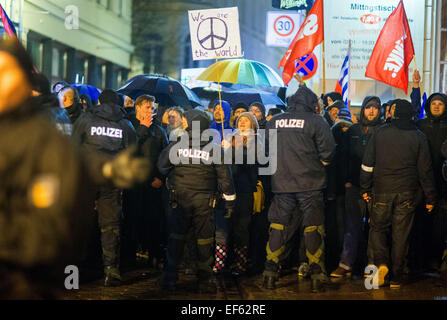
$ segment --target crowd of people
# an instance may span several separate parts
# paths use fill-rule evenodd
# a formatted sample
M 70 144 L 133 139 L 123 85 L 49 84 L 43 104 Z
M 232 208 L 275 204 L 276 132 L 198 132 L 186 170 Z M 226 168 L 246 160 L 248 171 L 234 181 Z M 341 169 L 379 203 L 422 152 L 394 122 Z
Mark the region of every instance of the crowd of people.
M 266 108 L 261 102 L 231 104 L 222 100 L 211 101 L 207 109 L 159 105 L 150 93 L 131 98 L 110 89 L 103 90 L 96 101 L 62 81 L 51 86 L 43 75 L 34 73 L 33 63 L 21 44 L 12 40 L 1 40 L 0 45 L 0 228 L 0 297 L 50 297 L 52 291 L 41 283 L 63 283 L 63 268 L 70 264 L 81 266 L 81 274 L 101 266 L 105 286 L 120 286 L 122 271 L 137 264 L 137 257 L 143 257 L 150 267 L 163 271 L 160 288 L 169 293 L 176 289 L 180 271 L 197 275 L 197 291 L 212 294 L 221 288 L 226 276 L 241 277 L 263 274 L 263 288 L 274 290 L 283 270 L 297 267 L 297 278 L 310 279 L 312 292 L 321 292 L 330 278 L 363 278 L 367 266 L 376 267 L 379 284 L 398 289 L 409 275 L 430 271 L 439 273 L 441 283 L 447 286 L 447 182 L 443 177 L 444 163 L 447 158 L 447 95 L 433 93 L 424 105 L 425 116 L 419 120 L 421 110 L 420 75 L 415 71 L 411 101 L 397 99 L 383 103 L 378 96 L 365 97 L 358 118 L 344 103 L 340 94 L 332 92 L 319 97 L 308 88 L 298 73 L 294 77 L 300 84 L 296 93 L 287 99 L 287 107 Z M 275 160 L 276 165 L 271 174 L 260 174 L 268 165 L 259 160 L 261 154 Z M 215 133 L 208 139 L 203 138 L 208 128 Z

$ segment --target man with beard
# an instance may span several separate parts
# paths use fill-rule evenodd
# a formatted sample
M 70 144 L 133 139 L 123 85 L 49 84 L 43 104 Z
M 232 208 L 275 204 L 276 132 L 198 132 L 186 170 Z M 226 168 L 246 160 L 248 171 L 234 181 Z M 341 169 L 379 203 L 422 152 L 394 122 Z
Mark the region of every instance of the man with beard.
M 442 253 L 445 248 L 445 238 L 447 227 L 447 183 L 442 177 L 442 166 L 445 158 L 441 153 L 441 149 L 442 145 L 447 138 L 447 112 L 446 108 L 447 100 L 447 96 L 442 93 L 435 93 L 430 96 L 425 105 L 426 118 L 418 121 L 417 125 L 427 138 L 429 145 L 435 179 L 436 187 L 439 197 L 439 205 L 436 209 L 432 218 L 433 227 L 427 227 L 430 229 L 426 232 L 431 234 L 429 259 L 435 269 L 438 269 L 441 261 Z M 444 254 L 441 270 L 441 276 L 447 283 L 447 258 Z
M 428 142 L 424 134 L 418 130 L 414 122 L 414 109 L 409 101 L 398 99 L 393 102 L 395 110 L 392 123 L 381 126 L 374 134 L 369 141 L 362 161 L 360 179 L 361 193 L 366 202 L 372 202 L 371 221 L 368 247 L 371 248 L 374 265 L 378 266 L 378 285 L 382 287 L 387 279 L 389 267 L 391 268 L 390 289 L 399 289 L 402 283 L 406 257 L 408 252 L 408 243 L 410 231 L 412 227 L 416 210 L 418 189 L 422 188 L 426 198 L 426 207 L 429 213 L 433 210 L 437 197 Z M 392 240 L 391 247 L 387 241 L 390 226 Z
M 330 274 L 331 277 L 340 278 L 350 275 L 355 262 L 358 256 L 358 248 L 362 238 L 362 226 L 363 214 L 366 208 L 361 209 L 360 182 L 360 173 L 362 161 L 369 139 L 372 135 L 382 123 L 380 116 L 381 101 L 379 97 L 373 96 L 368 96 L 363 101 L 361 110 L 359 123 L 353 125 L 347 130 L 346 134 L 344 156 L 347 158 L 341 161 L 346 166 L 345 170 L 347 174 L 345 183 L 346 193 L 345 204 L 346 202 L 345 228 L 343 244 L 343 249 L 338 268 Z

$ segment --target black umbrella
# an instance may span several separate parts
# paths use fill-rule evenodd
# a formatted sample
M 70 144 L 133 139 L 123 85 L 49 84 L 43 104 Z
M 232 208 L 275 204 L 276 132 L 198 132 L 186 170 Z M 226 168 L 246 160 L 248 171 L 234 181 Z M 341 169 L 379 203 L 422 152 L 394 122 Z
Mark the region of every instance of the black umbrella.
M 193 108 L 197 106 L 201 105 L 201 101 L 193 91 L 178 81 L 165 75 L 153 74 L 144 74 L 133 77 L 124 83 L 124 84 L 117 92 L 130 97 L 134 100 L 143 94 L 148 94 L 152 95 L 156 98 L 156 102 L 165 106 L 176 106 L 189 107 Z

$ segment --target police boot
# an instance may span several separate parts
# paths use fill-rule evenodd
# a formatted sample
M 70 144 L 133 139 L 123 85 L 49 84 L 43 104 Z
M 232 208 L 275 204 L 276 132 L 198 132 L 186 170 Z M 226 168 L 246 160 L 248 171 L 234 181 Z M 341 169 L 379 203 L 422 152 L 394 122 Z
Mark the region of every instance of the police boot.
M 215 260 L 213 268 L 213 273 L 216 275 L 222 273 L 225 267 L 226 257 L 227 259 L 227 247 L 226 245 L 217 243 L 215 249 Z
M 265 289 L 272 290 L 276 289 L 276 277 L 272 276 L 264 276 L 263 287 Z
M 107 287 L 115 287 L 120 285 L 121 283 L 121 278 L 118 269 L 115 267 L 114 267 L 109 266 L 105 268 L 105 273 L 104 286 Z
M 328 277 L 318 264 L 313 263 L 310 267 L 311 281 L 311 292 L 314 293 L 324 292 L 325 290 L 324 285 L 328 283 L 329 281 Z

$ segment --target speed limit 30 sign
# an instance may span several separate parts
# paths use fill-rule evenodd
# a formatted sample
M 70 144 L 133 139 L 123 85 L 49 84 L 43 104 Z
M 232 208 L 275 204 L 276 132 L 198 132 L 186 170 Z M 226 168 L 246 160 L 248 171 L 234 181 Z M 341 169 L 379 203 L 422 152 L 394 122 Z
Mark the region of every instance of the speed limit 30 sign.
M 295 36 L 304 20 L 304 16 L 300 13 L 284 13 L 284 11 L 277 12 L 273 11 L 267 12 L 267 17 L 266 44 L 267 46 L 278 47 L 288 47 Z

